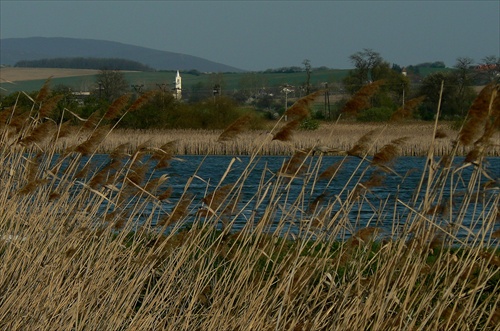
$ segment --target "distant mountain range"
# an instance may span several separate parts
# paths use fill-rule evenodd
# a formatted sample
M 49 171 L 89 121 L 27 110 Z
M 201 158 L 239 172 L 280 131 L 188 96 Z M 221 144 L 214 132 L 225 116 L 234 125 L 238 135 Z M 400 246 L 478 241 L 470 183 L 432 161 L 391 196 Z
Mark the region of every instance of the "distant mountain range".
M 203 72 L 243 72 L 244 70 L 190 55 L 158 50 L 115 42 L 101 40 L 54 37 L 32 37 L 28 38 L 12 38 L 0 39 L 0 64 L 14 66 L 18 61 L 27 60 L 35 60 L 55 58 L 78 57 L 109 58 L 118 58 L 136 61 L 151 67 L 157 70 L 197 70 Z

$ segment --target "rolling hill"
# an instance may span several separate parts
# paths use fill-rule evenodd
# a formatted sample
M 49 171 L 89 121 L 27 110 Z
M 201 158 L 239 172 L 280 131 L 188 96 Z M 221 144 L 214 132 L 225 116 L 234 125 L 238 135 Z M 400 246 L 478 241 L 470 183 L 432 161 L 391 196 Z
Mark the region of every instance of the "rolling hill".
M 80 57 L 109 58 L 119 58 L 137 61 L 158 70 L 197 70 L 203 72 L 243 72 L 244 70 L 208 60 L 199 57 L 178 53 L 158 50 L 110 41 L 87 39 L 52 37 L 54 38 L 40 37 L 31 37 L 29 38 L 12 38 L 0 39 L 0 64 L 12 66 L 19 61 L 26 60 L 37 60 L 49 58 Z

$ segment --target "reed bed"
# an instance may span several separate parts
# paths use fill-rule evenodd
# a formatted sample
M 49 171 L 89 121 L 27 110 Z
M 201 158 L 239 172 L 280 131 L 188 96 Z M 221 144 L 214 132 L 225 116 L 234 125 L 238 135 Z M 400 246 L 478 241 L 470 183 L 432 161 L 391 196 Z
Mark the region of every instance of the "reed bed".
M 264 145 L 261 149 L 261 155 L 291 155 L 294 150 L 314 145 L 320 147 L 330 155 L 342 155 L 344 151 L 349 150 L 364 133 L 373 130 L 380 130 L 380 135 L 374 145 L 371 155 L 392 140 L 406 135 L 409 139 L 401 151 L 401 156 L 426 156 L 432 141 L 435 150 L 435 154 L 441 156 L 453 153 L 464 156 L 468 150 L 461 146 L 454 152 L 453 142 L 457 137 L 457 131 L 451 128 L 451 123 L 438 124 L 439 139 L 433 141 L 433 123 L 364 124 L 340 122 L 335 124 L 322 124 L 316 131 L 296 131 L 292 141 L 283 142 L 279 141 Z M 217 141 L 222 131 L 210 130 L 152 130 L 146 131 L 117 129 L 111 133 L 107 139 L 98 149 L 98 153 L 108 153 L 125 141 L 130 142 L 130 151 L 143 143 L 149 142 L 153 145 L 160 145 L 169 141 L 178 141 L 174 153 L 178 155 L 251 155 L 254 150 L 261 145 L 269 131 L 262 131 L 244 132 L 235 139 L 227 141 Z M 492 139 L 497 143 L 488 150 L 488 156 L 500 156 L 500 134 L 496 133 Z M 69 145 L 68 141 L 64 141 L 64 146 Z M 83 139 L 77 137 L 73 139 Z
M 381 132 L 368 126 L 343 146 L 331 143 L 339 126 L 326 129 L 328 141 L 318 141 L 319 135 L 292 148 L 293 154 L 275 174 L 266 169 L 252 197 L 243 194 L 244 184 L 266 146 L 295 146 L 301 134 L 295 127 L 279 121 L 270 131 L 255 136 L 248 163 L 235 182 L 225 180 L 232 167 L 231 162 L 222 178 L 204 178 L 207 184 L 205 197 L 190 196 L 189 188 L 196 173 L 188 178 L 183 192 L 172 192 L 168 176 L 154 176 L 155 169 L 167 169 L 182 143 L 182 136 L 130 138 L 137 141 L 120 140 L 107 145 L 114 129 L 96 124 L 72 130 L 77 139 L 66 135 L 63 123 L 51 123 L 40 114 L 48 94 L 42 89 L 29 111 L 11 110 L 3 119 L 0 135 L 0 271 L 0 329 L 7 330 L 500 330 L 499 174 L 490 171 L 485 158 L 495 145 L 500 115 L 500 99 L 497 95 L 498 86 L 491 86 L 480 108 L 476 107 L 473 116 L 481 122 L 468 122 L 448 154 L 437 159 L 439 123 L 430 132 L 425 170 L 412 198 L 404 200 L 395 191 L 393 200 L 381 201 L 375 192 L 388 172 L 397 173 L 392 163 L 412 140 L 386 128 Z M 341 163 L 319 170 L 323 154 L 340 152 L 359 163 L 349 180 L 355 189 L 332 184 Z M 385 232 L 374 222 L 364 226 L 352 213 L 363 204 L 373 206 L 373 216 L 391 224 L 391 232 Z M 245 127 L 235 124 L 214 138 L 214 145 L 240 140 Z M 307 96 L 288 111 L 292 122 L 307 116 Z M 102 150 L 112 149 L 108 163 L 98 163 L 93 157 Z M 301 193 L 292 199 L 289 188 L 293 182 L 303 183 Z M 306 188 L 323 181 L 329 182 L 319 195 Z M 121 111 L 111 109 L 115 117 L 136 109 L 120 102 Z M 244 229 L 234 230 L 236 218 L 246 217 Z M 401 207 L 397 213 L 385 213 L 388 202 Z M 389 131 L 393 135 L 377 149 L 373 148 Z M 464 161 L 455 160 L 461 148 L 467 153 Z

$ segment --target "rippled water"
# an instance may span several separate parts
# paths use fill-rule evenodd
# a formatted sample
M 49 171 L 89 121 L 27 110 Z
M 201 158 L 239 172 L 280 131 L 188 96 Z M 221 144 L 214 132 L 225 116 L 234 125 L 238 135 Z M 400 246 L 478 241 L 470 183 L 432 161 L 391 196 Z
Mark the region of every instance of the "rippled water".
M 359 199 L 358 203 L 353 204 L 349 214 L 356 227 L 371 225 L 382 227 L 391 232 L 396 222 L 404 222 L 410 210 L 403 204 L 419 206 L 421 199 L 415 199 L 415 195 L 420 183 L 426 159 L 422 157 L 400 157 L 391 167 L 396 173 L 387 173 L 383 185 L 373 187 L 365 195 L 366 199 Z M 339 201 L 344 201 L 348 193 L 353 190 L 363 172 L 366 171 L 360 182 L 366 181 L 375 168 L 369 167 L 367 162 L 361 163 L 359 158 L 352 157 L 346 158 L 345 162 L 331 182 L 327 180 L 308 180 L 308 174 L 320 173 L 329 166 L 344 159 L 343 157 L 327 156 L 322 158 L 314 157 L 307 160 L 309 171 L 302 177 L 291 181 L 285 180 L 278 190 L 279 198 L 271 201 L 277 205 L 276 219 L 281 218 L 302 192 L 302 209 L 294 212 L 295 220 L 291 217 L 290 222 L 291 226 L 297 226 L 297 219 L 310 217 L 306 211 L 308 204 L 323 193 L 325 204 L 334 203 L 333 213 L 341 208 Z M 185 190 L 194 196 L 192 212 L 203 205 L 201 200 L 218 186 L 237 182 L 248 165 L 251 157 L 237 157 L 232 164 L 233 157 L 223 156 L 183 156 L 182 160 L 174 160 L 168 168 L 153 175 L 158 176 L 165 174 L 169 176 L 168 184 L 173 187 L 173 194 L 170 200 L 174 204 Z M 254 208 L 257 200 L 255 196 L 261 183 L 274 188 L 277 179 L 276 174 L 287 158 L 278 156 L 263 156 L 251 163 L 252 171 L 245 177 L 240 197 L 240 206 L 243 210 L 236 220 L 235 229 L 242 228 L 254 212 L 258 215 L 265 207 Z M 447 183 L 437 187 L 446 187 L 443 191 L 445 202 L 449 194 L 450 186 L 454 186 L 454 207 L 460 205 L 460 196 L 466 192 L 468 183 L 473 167 L 469 166 L 449 177 Z M 499 194 L 498 186 L 500 182 L 500 158 L 489 158 L 485 167 L 489 176 L 496 180 L 496 189 L 489 190 L 486 198 L 491 199 Z M 477 226 L 478 218 L 482 211 L 482 204 L 478 204 L 475 209 L 471 208 L 465 214 L 463 226 Z M 456 158 L 454 164 L 457 169 L 463 162 L 463 158 Z M 167 203 L 161 209 L 168 210 L 173 207 Z M 231 168 L 222 182 L 220 182 L 231 163 Z M 493 203 L 488 203 L 489 208 L 494 208 Z M 453 215 L 446 220 L 453 222 Z M 483 177 L 482 181 L 486 182 L 489 178 Z M 467 231 L 462 231 L 461 235 L 465 236 Z M 314 171 L 315 167 L 319 167 L 319 172 Z M 419 190 L 421 195 L 426 190 Z M 192 180 L 187 187 L 188 179 Z

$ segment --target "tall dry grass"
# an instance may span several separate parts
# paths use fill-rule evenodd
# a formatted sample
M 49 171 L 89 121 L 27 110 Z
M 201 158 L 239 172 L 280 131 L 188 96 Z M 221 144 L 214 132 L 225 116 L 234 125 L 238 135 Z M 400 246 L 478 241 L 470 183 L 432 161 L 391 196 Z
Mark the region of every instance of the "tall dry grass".
M 207 184 L 203 210 L 197 210 L 198 199 L 188 193 L 195 173 L 187 180 L 185 191 L 173 193 L 167 176 L 151 176 L 151 168 L 168 166 L 182 142 L 182 136 L 164 137 L 157 143 L 154 139 L 115 143 L 108 164 L 99 163 L 95 157 L 113 137 L 113 128 L 101 127 L 99 118 L 73 129 L 74 138 L 61 134 L 65 123 L 53 123 L 39 114 L 47 98 L 41 92 L 29 110 L 11 109 L 3 119 L 0 134 L 0 237 L 0 330 L 16 330 L 498 330 L 500 325 L 499 174 L 490 173 L 485 157 L 493 146 L 490 134 L 498 120 L 497 95 L 491 100 L 480 136 L 472 146 L 461 143 L 452 144 L 445 158 L 434 157 L 439 148 L 438 122 L 428 136 L 428 162 L 412 198 L 403 200 L 395 191 L 393 200 L 381 201 L 373 189 L 384 184 L 385 173 L 398 171 L 391 163 L 411 141 L 388 128 L 366 135 L 368 129 L 344 146 L 335 143 L 334 133 L 328 135 L 327 145 L 317 137 L 290 147 L 290 142 L 274 138 L 286 125 L 279 121 L 271 131 L 256 137 L 248 152 L 252 157 L 236 182 L 227 183 L 225 177 L 231 170 L 232 162 L 222 178 L 204 178 Z M 277 173 L 262 177 L 254 195 L 247 197 L 241 192 L 260 155 L 269 145 L 289 146 L 294 154 Z M 343 161 L 358 162 L 348 182 L 354 186 L 337 187 L 333 181 Z M 364 227 L 352 212 L 362 205 L 373 206 L 374 220 Z M 323 154 L 333 149 L 348 154 L 340 164 L 331 164 L 322 172 Z M 243 125 L 234 125 L 232 134 L 222 134 L 221 141 L 226 144 L 245 134 Z M 476 151 L 473 162 L 459 162 L 455 159 L 461 147 L 465 152 Z M 306 189 L 321 181 L 329 182 L 321 194 Z M 290 195 L 290 182 L 303 183 L 298 197 Z M 246 218 L 245 228 L 235 231 L 233 226 L 237 218 Z M 307 111 L 307 98 L 294 109 L 299 114 Z M 300 132 L 291 127 L 292 141 L 301 139 Z M 400 207 L 392 214 L 386 213 L 388 203 Z M 113 115 L 133 111 L 124 104 Z M 383 231 L 378 223 L 388 224 L 391 232 Z

